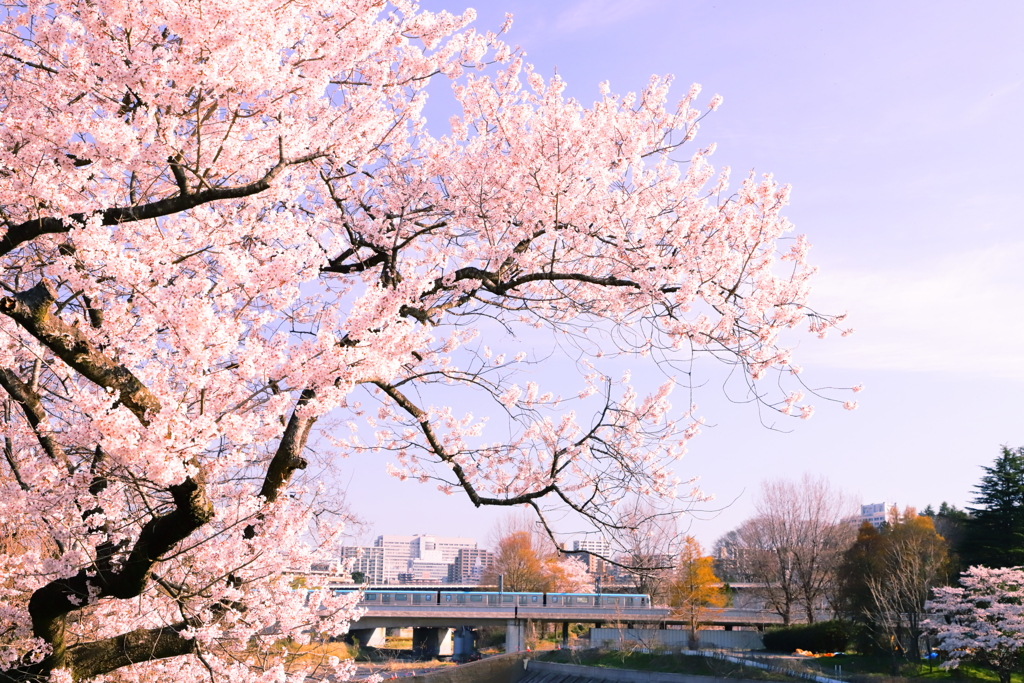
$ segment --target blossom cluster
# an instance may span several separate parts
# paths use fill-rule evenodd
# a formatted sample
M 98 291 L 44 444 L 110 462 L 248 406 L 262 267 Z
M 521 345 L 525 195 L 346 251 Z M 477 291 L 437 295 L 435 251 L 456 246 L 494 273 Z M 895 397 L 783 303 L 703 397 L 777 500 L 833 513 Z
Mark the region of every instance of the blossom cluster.
M 1009 672 L 1018 671 L 1024 651 L 1024 569 L 1019 567 L 991 568 L 976 566 L 968 569 L 961 577 L 959 587 L 940 587 L 935 589 L 933 599 L 926 604 L 926 610 L 935 615 L 925 623 L 938 640 L 938 648 L 949 656 L 943 667 L 955 668 L 964 662 L 974 661 L 992 666 L 1000 675 L 1000 681 L 1009 680 Z
M 338 457 L 362 448 L 388 452 L 391 472 L 469 496 L 475 504 L 526 504 L 542 514 L 553 507 L 600 526 L 622 500 L 680 497 L 676 462 L 703 423 L 690 401 L 673 407 L 674 379 L 646 393 L 628 377 L 613 379 L 598 367 L 604 353 L 626 353 L 641 362 L 705 354 L 733 363 L 753 383 L 775 370 L 797 372 L 781 335 L 800 326 L 821 337 L 843 320 L 811 310 L 806 239 L 781 246 L 792 227 L 782 214 L 790 190 L 770 176 L 743 178 L 736 188 L 710 164 L 715 145 L 695 149 L 686 165 L 674 162 L 720 97 L 699 108 L 697 85 L 672 105 L 669 78 L 654 78 L 639 94 L 615 95 L 606 84 L 592 107 L 567 97 L 562 79 L 544 79 L 497 35 L 467 28 L 474 15 L 423 12 L 406 0 L 298 0 L 270 5 L 242 0 L 20 0 L 4 14 L 0 43 L 0 285 L 0 384 L 6 392 L 0 477 L 0 671 L 19 679 L 278 682 L 352 673 L 349 665 L 325 658 L 318 670 L 290 658 L 281 643 L 341 635 L 359 614 L 353 599 L 301 586 L 295 574 L 332 556 L 345 522 L 329 490 Z M 539 327 L 589 350 L 579 359 L 580 383 L 566 398 L 526 372 L 541 360 L 513 344 Z M 449 79 L 462 110 L 445 136 L 431 137 L 421 112 L 429 83 Z M 460 415 L 451 396 L 477 391 L 509 425 L 496 436 L 482 413 Z M 783 413 L 812 414 L 801 393 L 759 399 Z M 556 567 L 570 585 L 586 589 L 578 561 L 567 560 Z M 316 428 L 349 421 L 353 433 Z M 472 346 L 483 333 L 492 349 Z

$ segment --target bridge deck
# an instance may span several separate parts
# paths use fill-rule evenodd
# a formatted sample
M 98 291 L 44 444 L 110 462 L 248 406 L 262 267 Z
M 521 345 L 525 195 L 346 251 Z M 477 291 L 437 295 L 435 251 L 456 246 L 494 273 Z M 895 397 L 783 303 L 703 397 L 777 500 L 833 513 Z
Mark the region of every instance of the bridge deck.
M 502 625 L 511 620 L 525 620 L 554 622 L 591 623 L 680 624 L 685 622 L 678 616 L 674 616 L 672 609 L 663 607 L 628 609 L 623 608 L 511 606 L 428 605 L 395 607 L 395 606 L 368 606 L 363 617 L 353 624 L 353 628 L 359 629 L 389 627 L 445 627 Z M 721 626 L 761 626 L 782 622 L 777 615 L 757 610 L 722 609 L 713 611 L 702 620 L 705 624 Z

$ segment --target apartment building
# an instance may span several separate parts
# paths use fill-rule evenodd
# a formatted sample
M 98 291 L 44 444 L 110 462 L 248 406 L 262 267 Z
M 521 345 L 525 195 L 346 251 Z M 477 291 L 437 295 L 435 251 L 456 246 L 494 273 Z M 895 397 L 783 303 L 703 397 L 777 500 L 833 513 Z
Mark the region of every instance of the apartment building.
M 479 584 L 486 570 L 494 565 L 495 559 L 494 553 L 483 549 L 473 548 L 460 548 L 454 562 L 450 566 L 447 582 L 455 584 Z
M 448 581 L 449 568 L 456 560 L 461 549 L 476 549 L 477 545 L 475 539 L 456 537 L 439 537 L 431 535 L 416 535 L 410 536 L 382 535 L 376 539 L 374 546 L 383 550 L 383 582 L 396 583 L 400 578 L 413 581 L 428 580 L 441 583 Z
M 385 552 L 383 547 L 341 547 L 341 558 L 350 573 L 359 572 L 363 574 L 365 582 L 374 585 L 384 583 Z

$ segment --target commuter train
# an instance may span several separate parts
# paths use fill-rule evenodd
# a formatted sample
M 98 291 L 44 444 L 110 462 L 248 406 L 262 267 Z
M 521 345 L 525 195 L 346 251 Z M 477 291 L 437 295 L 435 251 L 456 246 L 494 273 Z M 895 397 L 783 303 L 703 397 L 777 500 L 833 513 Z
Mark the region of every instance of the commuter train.
M 368 607 L 380 605 L 397 606 L 456 606 L 477 607 L 500 606 L 524 606 L 541 608 L 550 607 L 596 607 L 651 608 L 650 595 L 640 594 L 607 594 L 516 592 L 477 592 L 434 590 L 430 591 L 370 589 L 364 592 L 360 604 Z M 339 589 L 336 593 L 353 592 L 349 589 Z

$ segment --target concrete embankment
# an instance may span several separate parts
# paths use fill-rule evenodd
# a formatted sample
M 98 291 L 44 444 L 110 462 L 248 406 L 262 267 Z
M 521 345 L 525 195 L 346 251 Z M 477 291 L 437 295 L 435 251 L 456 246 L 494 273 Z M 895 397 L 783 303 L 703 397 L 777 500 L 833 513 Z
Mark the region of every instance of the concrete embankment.
M 527 672 L 523 664 L 535 655 L 528 653 L 512 653 L 490 657 L 485 659 L 416 676 L 402 678 L 400 683 L 519 683 Z
M 484 660 L 418 676 L 403 678 L 403 683 L 652 683 L 765 683 L 762 681 L 749 681 L 742 679 L 629 670 L 536 661 L 531 654 L 518 653 L 492 657 Z
M 733 678 L 722 678 L 705 676 L 596 667 L 535 661 L 529 661 L 523 676 L 515 683 L 693 683 L 765 683 Z

